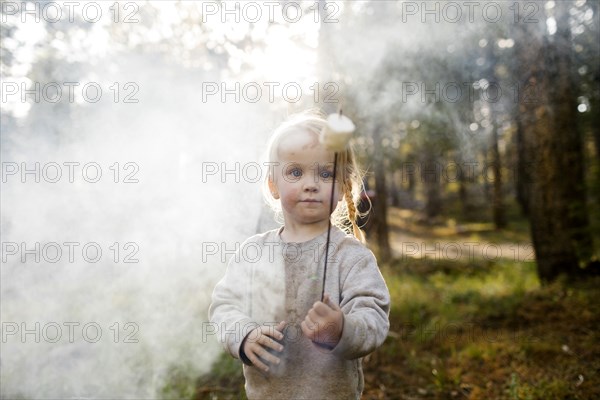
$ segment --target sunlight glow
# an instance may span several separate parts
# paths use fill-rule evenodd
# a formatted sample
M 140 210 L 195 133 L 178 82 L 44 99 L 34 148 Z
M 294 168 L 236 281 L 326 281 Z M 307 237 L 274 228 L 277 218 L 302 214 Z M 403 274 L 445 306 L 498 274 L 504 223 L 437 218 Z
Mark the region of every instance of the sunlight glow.
M 307 46 L 303 46 L 295 42 L 290 36 L 289 28 L 281 27 L 273 27 L 269 35 L 265 38 L 266 46 L 264 49 L 256 48 L 251 53 L 250 61 L 255 70 L 262 77 L 270 81 L 285 82 L 301 82 L 314 77 L 315 73 L 316 50 Z
M 546 20 L 547 30 L 549 35 L 553 35 L 555 34 L 557 30 L 557 26 L 555 18 L 551 17 Z

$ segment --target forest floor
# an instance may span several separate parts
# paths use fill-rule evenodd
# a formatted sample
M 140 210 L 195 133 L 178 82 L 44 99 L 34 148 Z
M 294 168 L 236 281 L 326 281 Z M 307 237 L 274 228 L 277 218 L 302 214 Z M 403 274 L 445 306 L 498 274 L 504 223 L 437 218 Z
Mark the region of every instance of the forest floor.
M 402 226 L 393 223 L 400 210 L 390 210 L 392 248 L 396 258 L 382 269 L 392 297 L 390 334 L 382 347 L 365 359 L 365 399 L 600 399 L 600 336 L 597 328 L 600 324 L 599 278 L 568 286 L 563 281 L 542 287 L 537 277 L 531 245 L 527 241 L 527 232 L 517 228 L 506 234 L 475 225 L 468 228 L 439 227 L 425 234 L 407 225 L 405 215 Z M 443 249 L 464 249 L 456 254 Z M 465 247 L 474 250 L 466 254 Z
M 376 351 L 364 359 L 365 388 L 363 399 L 600 399 L 600 333 L 600 303 L 597 298 L 600 280 L 596 279 L 568 286 L 561 282 L 542 287 L 538 281 L 526 232 L 518 227 L 500 233 L 483 224 L 447 224 L 443 226 L 422 228 L 399 210 L 393 208 L 389 214 L 394 260 L 381 268 L 391 293 L 390 332 L 384 344 Z M 175 371 L 169 385 L 163 389 L 165 397 L 199 399 L 244 399 L 243 379 L 239 362 L 224 354 L 214 365 L 211 374 L 192 379 L 183 371 Z

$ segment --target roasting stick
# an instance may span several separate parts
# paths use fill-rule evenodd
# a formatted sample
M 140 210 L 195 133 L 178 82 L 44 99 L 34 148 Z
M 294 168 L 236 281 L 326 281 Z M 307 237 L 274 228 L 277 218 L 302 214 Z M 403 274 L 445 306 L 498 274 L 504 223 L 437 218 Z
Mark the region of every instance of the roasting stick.
M 338 152 L 347 150 L 345 149 L 355 129 L 353 122 L 347 117 L 342 115 L 341 107 L 339 113 L 335 114 L 330 114 L 327 119 L 327 123 L 321 132 L 320 140 L 328 150 L 334 150 L 333 175 L 333 182 L 331 190 L 329 219 L 328 222 L 328 228 L 325 251 L 322 293 L 321 294 L 321 301 L 324 300 L 328 260 L 331 229 L 331 215 L 334 209 L 334 199 L 336 176 L 337 168 Z

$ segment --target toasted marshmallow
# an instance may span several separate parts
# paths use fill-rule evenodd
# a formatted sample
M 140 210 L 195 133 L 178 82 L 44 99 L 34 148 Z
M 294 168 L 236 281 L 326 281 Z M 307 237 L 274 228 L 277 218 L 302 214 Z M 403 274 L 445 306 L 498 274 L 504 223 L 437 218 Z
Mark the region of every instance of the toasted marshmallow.
M 326 126 L 321 130 L 320 141 L 328 150 L 332 150 L 336 152 L 345 150 L 347 145 L 350 140 L 355 129 L 354 123 L 346 116 L 337 113 L 328 115 Z

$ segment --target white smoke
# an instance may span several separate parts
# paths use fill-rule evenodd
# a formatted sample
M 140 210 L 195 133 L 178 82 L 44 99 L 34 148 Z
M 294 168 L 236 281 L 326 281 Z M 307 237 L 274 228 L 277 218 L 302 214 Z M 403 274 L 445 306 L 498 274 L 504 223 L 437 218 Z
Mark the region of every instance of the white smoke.
M 152 398 L 158 396 L 171 366 L 188 366 L 192 375 L 207 372 L 219 351 L 214 338 L 203 335 L 212 288 L 224 271 L 224 259 L 236 244 L 255 233 L 261 207 L 260 183 L 251 183 L 244 174 L 244 163 L 257 161 L 268 132 L 263 104 L 201 102 L 202 79 L 182 69 L 133 55 L 119 61 L 114 72 L 95 70 L 96 80 L 106 89 L 115 78 L 138 84 L 137 103 L 105 101 L 81 106 L 76 114 L 59 113 L 43 115 L 45 104 L 34 104 L 28 113 L 37 117 L 36 128 L 25 126 L 2 134 L 3 157 L 2 210 L 3 262 L 1 272 L 2 315 L 1 394 L 4 399 L 22 396 L 29 398 Z M 35 171 L 22 176 L 23 168 Z M 222 170 L 234 171 L 222 177 Z M 57 135 L 49 134 L 54 127 Z

